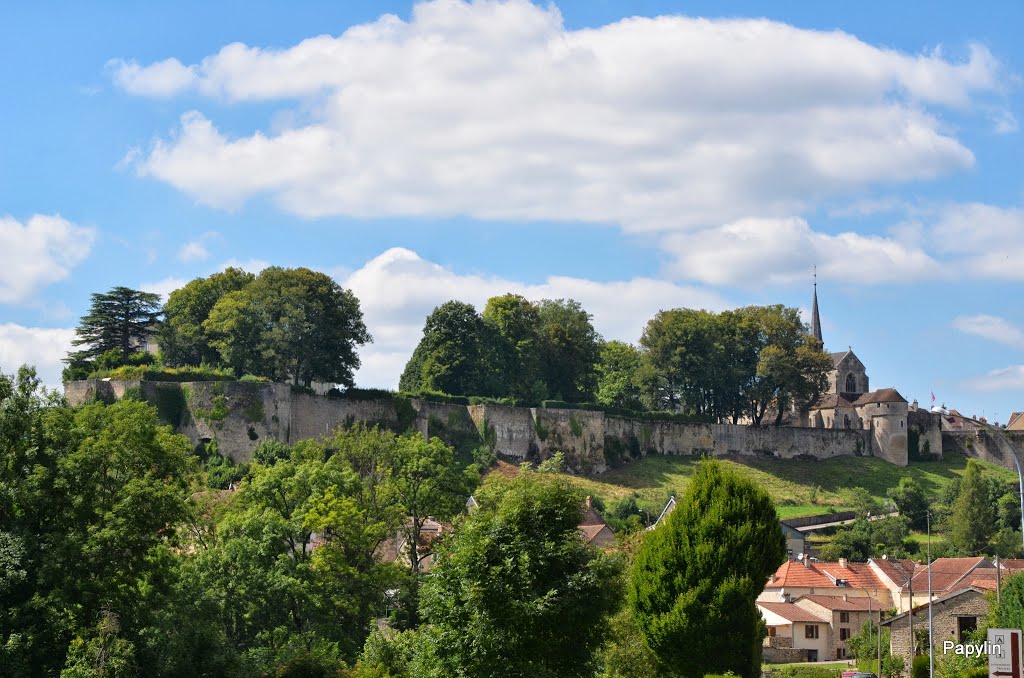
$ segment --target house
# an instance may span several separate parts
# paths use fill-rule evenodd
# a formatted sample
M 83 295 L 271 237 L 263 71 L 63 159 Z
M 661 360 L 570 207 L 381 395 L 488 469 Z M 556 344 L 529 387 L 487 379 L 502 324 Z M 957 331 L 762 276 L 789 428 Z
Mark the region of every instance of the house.
M 1012 412 L 1007 422 L 1006 429 L 1008 431 L 1024 431 L 1024 412 Z
M 803 554 L 807 553 L 806 534 L 785 521 L 780 521 L 780 525 L 785 538 L 788 558 L 792 560 Z
M 943 641 L 951 640 L 958 643 L 964 641 L 967 633 L 976 629 L 979 623 L 990 611 L 985 587 L 971 585 L 956 590 L 934 599 L 932 603 L 933 646 L 941 649 Z M 890 628 L 891 633 L 890 652 L 895 656 L 904 657 L 909 666 L 911 654 L 911 637 L 910 633 L 911 617 L 914 628 L 914 636 L 918 636 L 917 647 L 922 648 L 920 636 L 924 636 L 923 644 L 928 643 L 926 638 L 929 620 L 929 606 L 926 602 L 883 622 L 881 626 Z
M 376 557 L 383 562 L 398 562 L 407 567 L 411 567 L 410 550 L 410 532 L 412 525 L 412 518 L 407 518 L 405 524 L 392 535 L 378 546 L 375 552 Z M 420 528 L 418 549 L 418 568 L 420 572 L 429 572 L 433 564 L 433 547 L 436 541 L 443 535 L 452 531 L 451 524 L 427 517 Z
M 591 497 L 587 495 L 584 514 L 579 529 L 583 534 L 586 542 L 591 545 L 601 548 L 612 545 L 615 539 L 614 534 L 608 524 L 597 512 L 592 506 L 591 501 Z
M 805 555 L 801 560 L 784 562 L 770 578 L 758 599 L 759 602 L 791 602 L 801 597 L 820 595 L 852 599 L 857 598 L 872 598 L 872 609 L 880 608 L 887 609 L 893 606 L 890 589 L 867 563 L 856 563 L 841 559 L 837 562 L 816 562 Z
M 778 602 L 758 601 L 757 606 L 767 627 L 768 635 L 764 640 L 763 661 L 773 663 L 802 662 L 814 662 L 829 658 L 829 625 L 825 619 L 802 607 L 790 602 Z
M 795 605 L 826 621 L 828 634 L 825 652 L 821 655 L 821 659 L 846 659 L 848 654 L 847 642 L 863 625 L 869 619 L 878 620 L 881 610 L 870 597 L 861 597 L 814 595 L 807 595 L 794 601 Z
M 677 503 L 674 494 L 668 500 L 665 506 L 656 521 L 645 529 L 652 530 L 660 524 L 676 507 Z

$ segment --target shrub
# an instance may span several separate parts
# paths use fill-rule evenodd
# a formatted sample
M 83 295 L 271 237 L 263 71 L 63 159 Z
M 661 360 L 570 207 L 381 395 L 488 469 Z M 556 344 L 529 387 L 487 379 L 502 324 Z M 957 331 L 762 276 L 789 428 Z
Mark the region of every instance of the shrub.
M 417 398 L 424 401 L 462 405 L 467 405 L 471 402 L 467 396 L 452 395 L 437 391 L 421 390 L 421 391 L 409 393 L 399 393 L 405 397 Z
M 540 405 L 546 409 L 578 409 L 579 406 L 560 400 L 543 400 Z
M 270 379 L 265 377 L 251 374 L 246 374 L 238 379 L 239 382 L 250 383 L 269 383 L 272 381 Z
M 340 397 L 351 400 L 367 401 L 368 400 L 394 400 L 398 395 L 392 391 L 384 389 L 366 389 L 352 387 L 340 393 Z

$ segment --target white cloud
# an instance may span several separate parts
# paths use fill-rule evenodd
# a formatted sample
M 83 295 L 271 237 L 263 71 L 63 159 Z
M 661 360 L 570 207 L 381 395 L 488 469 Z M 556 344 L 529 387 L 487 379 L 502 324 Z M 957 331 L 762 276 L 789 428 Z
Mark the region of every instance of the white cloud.
M 0 323 L 0 371 L 9 374 L 13 373 L 23 364 L 34 366 L 43 383 L 52 388 L 58 388 L 61 383 L 62 360 L 72 347 L 71 342 L 74 337 L 74 328 L 47 328 L 27 327 L 12 323 Z
M 626 281 L 598 282 L 554 275 L 538 285 L 484 275 L 460 274 L 427 260 L 407 249 L 393 248 L 372 259 L 340 282 L 359 297 L 367 326 L 375 341 L 360 350 L 362 365 L 356 376 L 359 385 L 395 387 L 401 372 L 420 338 L 425 317 L 437 306 L 451 299 L 472 303 L 481 312 L 488 297 L 515 292 L 535 301 L 544 298 L 574 298 L 594 316 L 595 327 L 607 338 L 636 342 L 646 322 L 661 308 L 692 307 L 719 310 L 730 305 L 719 295 L 699 289 L 646 278 L 638 278 Z
M 982 337 L 1013 348 L 1024 348 L 1024 330 L 1013 325 L 1003 318 L 982 314 L 969 316 L 960 316 L 954 319 L 952 326 L 960 331 Z
M 984 375 L 968 380 L 967 387 L 981 391 L 1001 391 L 1005 390 L 1018 391 L 1024 390 L 1024 365 L 1012 365 L 1007 367 L 991 371 Z
M 179 250 L 177 256 L 179 260 L 184 263 L 188 263 L 206 260 L 210 255 L 209 248 L 210 244 L 220 238 L 220 234 L 214 231 L 209 231 L 202 234 L 195 239 L 185 243 Z
M 28 301 L 41 287 L 66 279 L 73 268 L 88 256 L 95 238 L 95 231 L 91 228 L 81 227 L 57 215 L 34 215 L 23 223 L 11 217 L 0 216 L 0 303 L 14 303 Z
M 629 18 L 596 29 L 566 30 L 557 9 L 515 0 L 509 2 L 440 0 L 416 5 L 408 22 L 389 15 L 336 36 L 317 36 L 286 49 L 265 49 L 234 43 L 188 68 L 171 59 L 145 68 L 123 63 L 117 71 L 131 91 L 175 92 L 185 87 L 227 101 L 292 100 L 312 118 L 284 129 L 234 137 L 199 111 L 184 114 L 176 136 L 159 141 L 135 164 L 139 172 L 171 184 L 210 205 L 233 207 L 256 195 L 269 195 L 290 212 L 308 216 L 468 215 L 480 218 L 577 220 L 620 224 L 631 230 L 672 230 L 719 225 L 751 216 L 785 218 L 819 202 L 878 184 L 924 179 L 973 165 L 973 155 L 937 116 L 941 107 L 967 107 L 999 92 L 1001 67 L 984 47 L 972 45 L 968 59 L 956 63 L 937 54 L 911 55 L 873 46 L 845 33 L 804 30 L 768 20 L 708 20 L 683 17 Z
M 175 277 L 169 277 L 157 281 L 149 282 L 145 282 L 139 285 L 139 289 L 145 292 L 153 293 L 159 295 L 162 303 L 166 303 L 170 293 L 182 287 L 190 281 L 186 279 Z
M 175 58 L 171 58 L 143 67 L 134 61 L 112 60 L 106 65 L 112 72 L 114 83 L 131 94 L 154 97 L 171 97 L 184 91 L 196 83 L 195 67 L 187 67 Z
M 977 203 L 949 205 L 943 209 L 931 233 L 931 240 L 936 250 L 958 256 L 960 269 L 967 276 L 1017 281 L 1024 280 L 1024 268 L 1020 262 L 1024 260 L 1024 207 L 1001 207 Z
M 805 280 L 815 264 L 820 276 L 832 280 L 855 279 L 861 283 L 884 283 L 933 277 L 942 274 L 938 263 L 921 250 L 891 239 L 848 232 L 832 235 L 815 232 L 800 218 L 784 219 L 745 219 L 717 228 L 668 236 L 663 239 L 663 247 L 675 256 L 674 271 L 681 276 L 714 285 L 748 285 L 788 283 Z

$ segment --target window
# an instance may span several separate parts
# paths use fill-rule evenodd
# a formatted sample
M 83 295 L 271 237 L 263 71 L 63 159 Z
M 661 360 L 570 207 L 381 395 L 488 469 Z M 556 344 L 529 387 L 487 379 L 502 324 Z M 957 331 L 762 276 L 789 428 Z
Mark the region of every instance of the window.
M 849 612 L 845 611 L 841 611 L 839 614 L 839 619 L 840 623 L 849 623 Z
M 856 381 L 854 375 L 851 373 L 846 376 L 846 391 L 851 393 L 856 392 Z
M 842 641 L 846 641 L 851 636 L 850 629 L 842 626 L 839 630 L 839 639 Z
M 961 642 L 965 642 L 967 640 L 965 637 L 967 633 L 977 630 L 977 616 L 964 616 L 957 618 L 958 633 L 958 637 Z
M 843 648 L 837 648 L 836 651 L 836 659 L 838 660 L 845 659 L 846 657 L 846 650 Z
M 777 628 L 773 626 L 769 626 L 768 629 L 768 637 L 776 637 Z
M 810 639 L 815 639 L 819 638 L 819 629 L 817 625 L 807 624 L 809 625 L 805 625 L 805 638 Z

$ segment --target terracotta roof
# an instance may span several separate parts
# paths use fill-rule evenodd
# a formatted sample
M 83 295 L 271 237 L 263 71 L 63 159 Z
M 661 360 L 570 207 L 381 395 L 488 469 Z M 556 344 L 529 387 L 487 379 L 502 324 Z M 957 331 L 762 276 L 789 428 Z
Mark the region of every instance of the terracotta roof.
M 869 561 L 874 564 L 886 577 L 896 585 L 902 587 L 906 584 L 915 571 L 916 563 L 911 560 L 900 560 L 896 559 L 880 558 Z
M 780 566 L 768 584 L 768 588 L 786 588 L 805 587 L 879 589 L 885 587 L 867 563 L 847 563 L 846 568 L 835 562 L 810 562 L 808 568 L 801 561 L 789 561 Z M 837 586 L 836 580 L 846 580 L 848 583 L 846 587 Z
M 998 562 L 1001 568 L 1008 573 L 1012 573 L 1024 570 L 1024 559 L 1002 559 Z
M 844 599 L 840 596 L 816 595 L 806 595 L 801 597 L 795 601 L 806 600 L 817 604 L 830 610 L 839 611 L 863 611 L 878 610 L 879 605 L 869 597 L 855 597 L 852 599 Z
M 778 602 L 757 602 L 757 606 L 763 609 L 771 612 L 791 622 L 827 623 L 823 619 L 804 609 L 792 603 Z
M 993 567 L 983 556 L 973 558 L 939 558 L 932 562 L 931 571 L 931 587 L 934 592 L 952 591 L 957 588 L 963 588 L 975 575 L 974 570 L 978 568 L 984 569 Z M 913 589 L 918 592 L 926 591 L 928 586 L 928 565 L 918 564 L 913 579 Z M 908 590 L 908 586 L 904 586 L 902 590 Z
M 607 525 L 598 525 L 592 524 L 590 525 L 582 525 L 578 528 L 584 535 L 586 543 L 590 543 L 594 541 L 602 531 L 606 529 L 611 530 Z
M 867 404 L 887 402 L 900 402 L 907 403 L 906 399 L 893 388 L 883 388 L 863 394 L 854 402 L 854 406 L 859 406 Z

